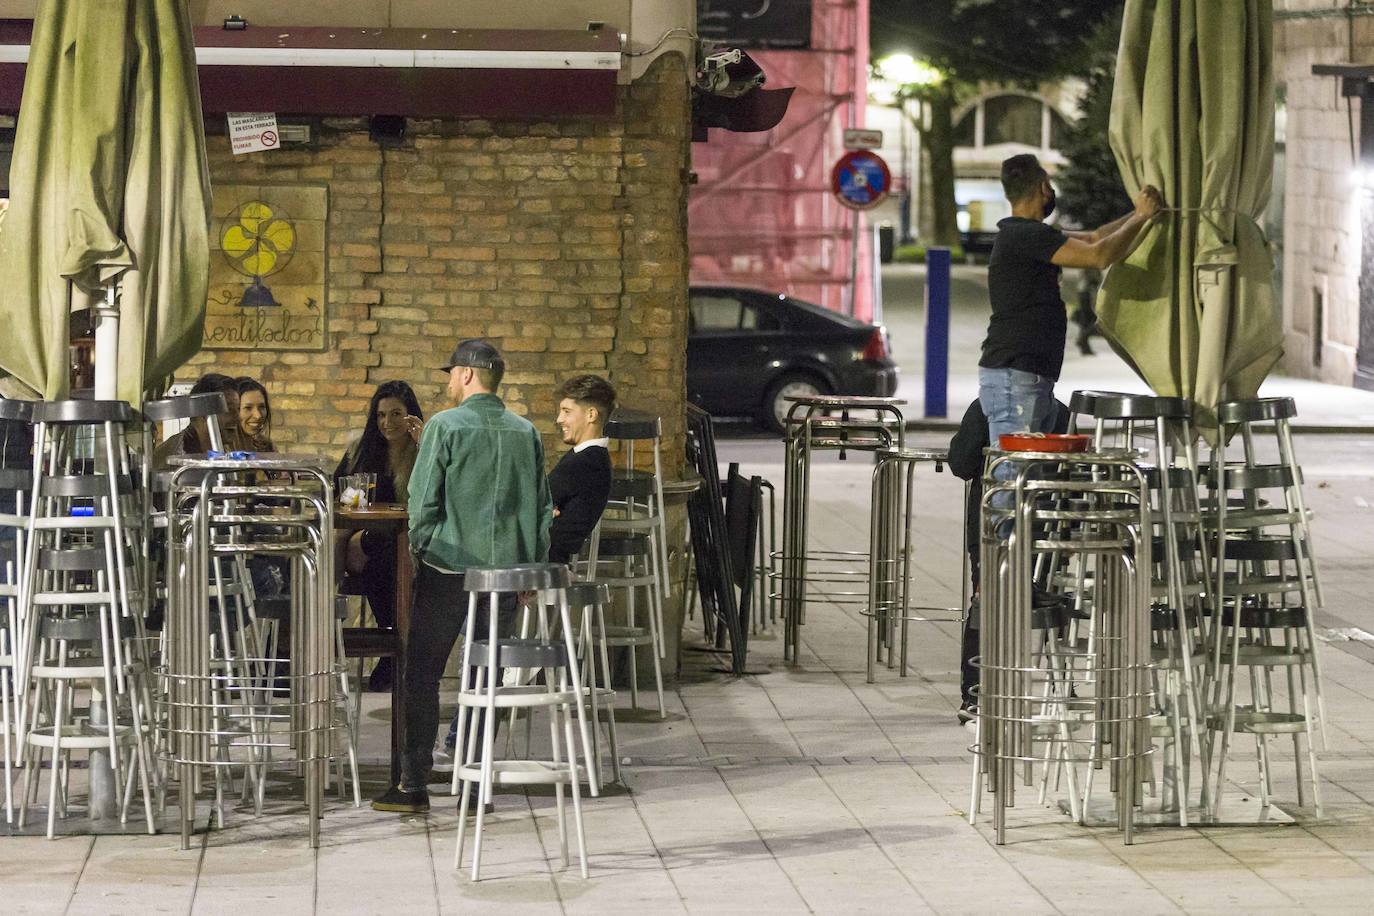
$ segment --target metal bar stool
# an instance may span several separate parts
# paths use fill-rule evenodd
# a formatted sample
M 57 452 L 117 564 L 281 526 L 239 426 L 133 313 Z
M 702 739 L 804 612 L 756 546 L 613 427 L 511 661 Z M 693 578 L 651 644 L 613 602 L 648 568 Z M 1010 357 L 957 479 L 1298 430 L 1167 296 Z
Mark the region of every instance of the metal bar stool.
M 911 623 L 963 623 L 964 607 L 954 608 L 912 604 L 913 527 L 916 517 L 914 506 L 916 469 L 923 464 L 933 464 L 937 473 L 942 471 L 948 456 L 948 449 L 905 448 L 879 451 L 872 477 L 869 576 L 869 605 L 861 612 L 868 620 L 867 682 L 874 683 L 875 669 L 885 649 L 888 669 L 898 665 L 892 647 L 900 640 L 900 676 L 907 677 L 909 627 Z M 962 549 L 964 567 L 960 581 L 967 582 L 968 549 Z
M 1321 796 L 1312 734 L 1325 725 L 1320 658 L 1313 618 L 1315 587 L 1296 520 L 1298 510 L 1291 500 L 1280 514 L 1289 521 L 1276 533 L 1246 525 L 1218 539 L 1217 606 L 1211 662 L 1213 675 L 1208 725 L 1213 743 L 1220 737 L 1220 748 L 1213 756 L 1216 763 L 1215 814 L 1219 815 L 1225 788 L 1227 757 L 1233 732 L 1255 735 L 1260 765 L 1262 803 L 1267 806 L 1272 789 L 1267 737 L 1277 734 L 1293 736 L 1299 806 L 1305 805 L 1301 737 L 1306 734 L 1313 801 L 1320 817 Z M 1258 494 L 1266 490 L 1292 491 L 1293 472 L 1284 465 L 1227 468 L 1213 499 L 1218 506 L 1230 503 L 1234 492 L 1242 493 L 1245 504 L 1259 504 Z M 1274 711 L 1273 677 L 1280 672 L 1287 683 L 1288 711 Z M 1241 667 L 1249 673 L 1250 705 L 1237 706 L 1236 683 Z
M 981 590 L 983 606 L 978 664 L 981 670 L 975 779 L 982 773 L 995 799 L 993 821 L 998 843 L 1005 843 L 1006 810 L 1014 801 L 1017 768 L 1029 787 L 1033 764 L 1043 764 L 1042 793 L 1051 767 L 1068 766 L 1071 815 L 1083 822 L 1091 797 L 1096 770 L 1108 766 L 1118 825 L 1127 843 L 1132 843 L 1143 766 L 1151 750 L 1148 738 L 1149 663 L 1148 636 L 1149 496 L 1134 450 L 1105 450 L 1078 454 L 989 451 L 984 477 L 981 532 Z M 1036 618 L 1031 586 L 1037 553 L 1070 552 L 1082 555 L 1093 567 L 1092 639 L 1086 652 L 1063 644 Z M 1088 767 L 1080 799 L 1076 766 Z M 976 787 L 971 818 L 980 804 Z M 1074 522 L 1066 531 L 1056 523 Z
M 458 736 L 466 743 L 455 763 L 454 784 L 463 786 L 454 868 L 461 867 L 468 811 L 475 793 L 477 802 L 471 880 L 479 881 L 485 808 L 495 785 L 551 784 L 555 786 L 562 863 L 569 864 L 564 787 L 571 787 L 581 875 L 588 876 L 580 787 L 582 778 L 569 706 L 579 721 L 584 760 L 591 761 L 591 741 L 585 713 L 583 682 L 568 605 L 569 569 L 561 564 L 533 564 L 503 568 L 468 568 L 463 585 L 469 594 L 468 621 L 464 637 L 463 671 L 459 697 Z M 550 711 L 551 757 L 547 760 L 494 760 L 498 710 L 545 707 Z M 536 604 L 543 618 L 546 606 L 557 607 L 561 636 L 555 639 L 547 619 L 541 619 L 538 637 L 530 639 L 503 639 L 498 636 L 499 596 L 537 591 Z M 506 686 L 498 672 L 509 668 L 542 670 L 544 684 Z M 487 600 L 487 639 L 476 640 L 479 600 Z M 585 773 L 593 795 L 600 794 L 595 765 L 588 762 Z
M 651 580 L 645 596 L 649 604 L 648 610 L 655 639 L 655 650 L 661 659 L 666 657 L 663 610 L 663 600 L 672 593 L 667 574 L 668 567 L 664 561 L 666 537 L 664 519 L 657 506 L 663 495 L 659 478 L 631 468 L 613 470 L 608 505 L 609 514 L 604 513 L 589 538 L 587 579 L 597 581 L 602 539 L 606 534 L 618 538 L 642 538 L 646 546 L 648 559 L 641 574 Z M 633 604 L 634 596 L 632 591 L 629 595 L 631 626 L 635 615 Z M 629 440 L 628 452 L 633 450 L 633 440 Z
M 13 823 L 13 767 L 18 762 L 19 750 L 14 741 L 18 732 L 18 695 L 22 688 L 14 677 L 17 660 L 16 643 L 19 632 L 19 580 L 33 479 L 30 453 L 32 438 L 32 403 L 23 400 L 0 399 L 0 437 L 4 438 L 0 451 L 0 626 L 0 755 L 3 759 L 6 823 Z
M 135 776 L 140 786 L 148 832 L 155 833 L 152 804 L 152 749 L 146 668 L 128 651 L 123 671 L 129 690 L 117 689 L 112 647 L 134 639 L 134 621 L 107 613 L 113 598 L 105 577 L 106 557 L 100 548 L 44 549 L 39 553 L 40 578 L 89 579 L 94 588 L 82 591 L 70 583 L 46 592 L 41 614 L 32 626 L 37 642 L 29 667 L 28 721 L 25 731 L 25 779 L 17 825 L 24 828 L 31 799 L 36 796 L 43 754 L 50 756 L 47 836 L 53 839 L 59 810 L 66 817 L 67 781 L 72 750 L 110 750 L 115 789 L 122 799 L 118 806 L 120 823 L 127 823 Z M 77 707 L 77 692 L 89 689 L 89 706 Z M 105 710 L 100 722 L 91 713 L 99 707 Z M 94 613 L 82 613 L 87 606 L 95 606 Z
M 1158 574 L 1152 577 L 1154 656 L 1163 675 L 1161 696 L 1169 705 L 1155 725 L 1165 739 L 1185 746 L 1202 732 L 1201 700 L 1205 670 L 1205 653 L 1201 638 L 1210 615 L 1209 590 L 1200 571 L 1210 568 L 1209 545 L 1203 536 L 1201 507 L 1198 498 L 1198 466 L 1191 403 L 1182 398 L 1075 391 L 1072 404 L 1090 418 L 1094 449 L 1145 447 L 1146 462 L 1143 466 L 1151 498 L 1153 560 Z M 1165 758 L 1185 765 L 1174 781 L 1184 789 L 1179 807 L 1180 825 L 1186 826 L 1190 754 L 1176 754 Z M 1090 584 L 1078 581 L 1078 595 L 1090 594 Z
M 583 703 L 590 711 L 591 750 L 587 761 L 589 774 L 594 773 L 599 785 L 621 781 L 614 703 L 616 692 L 613 688 L 603 609 L 610 603 L 610 588 L 604 583 L 572 582 L 567 588 L 568 603 L 575 631 L 576 656 L 581 666 Z M 541 639 L 549 639 L 550 631 L 547 609 L 541 609 L 539 621 L 531 622 L 532 610 L 526 606 L 520 630 L 520 639 L 533 638 L 532 631 Z M 609 749 L 612 760 L 613 779 L 607 780 L 604 773 L 600 740 L 601 710 L 605 707 Z M 514 734 L 519 715 L 519 708 L 510 710 L 510 726 L 505 752 L 510 755 L 514 746 Z M 514 679 L 515 684 L 526 684 L 538 671 L 518 670 Z M 532 746 L 532 715 L 526 717 L 526 754 Z M 452 792 L 457 795 L 459 780 L 454 776 Z
M 23 685 L 18 723 L 20 745 L 30 727 L 38 727 L 37 745 L 57 740 L 62 727 L 41 718 L 35 704 L 47 696 L 47 687 L 31 679 L 32 667 L 38 663 L 46 620 L 87 615 L 90 607 L 103 620 L 99 660 L 109 675 L 84 680 L 92 692 L 88 728 L 106 738 L 102 746 L 90 746 L 90 806 L 96 815 L 125 810 L 118 801 L 118 785 L 127 763 L 122 754 L 141 749 L 144 736 L 152 733 L 151 710 L 146 679 L 148 645 L 143 627 L 144 593 L 141 580 L 143 494 L 127 438 L 136 417 L 125 402 L 72 400 L 33 403 L 34 439 L 32 462 L 33 496 L 29 505 L 19 583 L 17 684 Z M 135 738 L 132 749 L 120 727 L 126 724 Z M 126 710 L 134 719 L 121 722 L 114 717 Z M 137 763 L 140 773 L 147 776 L 147 761 Z
M 809 547 L 808 515 L 810 502 L 811 458 L 816 451 L 838 451 L 842 461 L 849 451 L 875 452 L 905 445 L 905 421 L 900 408 L 907 402 L 902 399 L 820 395 L 794 397 L 785 421 L 785 451 L 782 550 L 777 563 L 783 625 L 783 660 L 796 662 L 800 645 L 800 627 L 804 624 L 809 586 L 811 594 L 838 604 L 859 604 L 868 602 L 867 573 L 868 553 L 863 551 L 812 551 Z M 820 574 L 812 573 L 811 564 L 822 567 Z
M 47 836 L 53 839 L 57 816 L 67 817 L 68 782 L 72 750 L 105 750 L 113 740 L 120 751 L 111 757 L 116 765 L 114 783 L 117 791 L 122 789 L 119 816 L 121 824 L 126 822 L 136 775 L 140 784 L 149 834 L 154 832 L 150 782 L 152 772 L 150 734 L 141 724 L 147 715 L 142 707 L 146 693 L 140 690 L 120 696 L 113 685 L 109 645 L 131 637 L 131 625 L 122 619 L 114 634 L 108 631 L 108 620 L 100 612 L 87 616 L 58 616 L 45 614 L 35 625 L 38 641 L 30 669 L 31 690 L 24 756 L 25 779 L 17 825 L 24 828 L 29 805 L 37 796 L 43 755 L 50 757 Z M 51 565 L 70 571 L 98 572 L 102 557 L 69 562 L 71 557 L 60 557 Z M 132 665 L 125 673 L 129 681 L 141 681 L 146 672 Z M 103 705 L 106 711 L 101 725 L 92 725 L 91 710 Z M 89 689 L 90 705 L 78 708 L 78 690 Z M 134 763 L 121 763 L 126 756 Z
M 1080 416 L 1091 416 L 1098 398 L 1133 397 L 1129 393 L 1103 390 L 1080 389 L 1072 392 L 1069 404 L 1069 419 L 1068 432 L 1080 434 L 1090 430 L 1095 424 L 1091 422 L 1086 423 L 1086 428 L 1080 424 Z
M 1292 441 L 1291 420 L 1298 414 L 1292 398 L 1267 398 L 1225 402 L 1217 407 L 1219 437 L 1206 478 L 1210 494 L 1205 506 L 1205 522 L 1212 533 L 1224 532 L 1217 549 L 1224 549 L 1236 534 L 1264 537 L 1277 534 L 1293 541 L 1298 582 L 1306 588 L 1301 601 L 1310 614 L 1324 606 L 1322 586 L 1310 526 L 1312 513 L 1307 509 L 1302 490 L 1303 476 Z M 1264 473 L 1248 478 L 1257 486 L 1226 488 L 1221 472 L 1222 468 L 1267 472 L 1279 467 L 1285 470 L 1277 477 Z M 1319 654 L 1313 657 L 1320 742 L 1326 746 L 1326 716 Z M 1219 607 L 1226 601 L 1225 556 L 1217 556 L 1213 568 L 1215 603 Z M 1265 433 L 1272 435 L 1278 461 L 1269 464 L 1259 452 Z M 1264 490 L 1277 494 L 1278 499 L 1264 500 Z M 1237 438 L 1242 449 L 1237 462 L 1234 448 Z M 1216 489 L 1221 483 L 1224 494 Z
M 651 656 L 660 717 L 666 717 L 666 712 L 659 647 L 662 638 L 658 580 L 654 574 L 654 544 L 646 534 L 635 534 L 601 537 L 599 525 L 591 537 L 588 559 L 582 568 L 586 581 L 607 585 L 612 595 L 619 589 L 625 592 L 626 625 L 602 626 L 601 638 L 608 648 L 625 648 L 628 654 L 631 707 L 638 709 L 638 670 L 637 651 L 640 646 L 652 646 Z M 647 626 L 638 622 L 639 607 L 635 596 L 642 591 L 647 604 Z
M 341 669 L 335 663 L 332 485 L 325 459 L 315 456 L 271 455 L 246 460 L 175 457 L 169 512 L 169 567 L 175 574 L 170 586 L 161 698 L 166 710 L 164 752 L 178 771 L 182 848 L 188 848 L 195 817 L 195 798 L 204 768 L 213 770 L 221 824 L 222 772 L 244 767 L 246 792 L 252 779 L 260 809 L 268 765 L 279 761 L 304 770 L 311 846 L 317 846 L 329 759 L 337 755 L 334 680 Z M 291 564 L 289 674 L 276 670 L 276 659 L 227 658 L 211 612 L 215 565 L 239 554 L 287 557 Z M 246 504 L 254 497 L 268 497 L 280 503 L 269 533 L 253 528 L 265 520 Z M 269 474 L 267 482 L 252 481 Z
M 597 784 L 605 785 L 608 781 L 605 777 L 600 746 L 599 725 L 603 706 L 606 712 L 607 746 L 612 764 L 612 782 L 618 783 L 622 781 L 615 715 L 616 692 L 613 688 L 608 649 L 608 630 L 604 617 L 604 608 L 610 604 L 610 592 L 607 584 L 576 582 L 568 585 L 566 592 L 569 607 L 579 612 L 575 623 L 577 635 L 577 657 L 581 665 L 581 684 L 585 700 L 591 711 L 592 752 L 588 760 L 590 770 L 595 770 Z
M 602 515 L 608 531 L 623 532 L 647 532 L 656 546 L 653 565 L 663 599 L 671 596 L 664 496 L 664 479 L 661 454 L 662 423 L 660 417 L 644 412 L 618 407 L 607 420 L 604 433 L 611 440 L 622 443 L 625 464 L 619 475 L 631 479 L 643 474 L 635 467 L 635 447 L 637 442 L 651 442 L 653 457 L 652 487 L 649 495 L 617 495 L 614 480 L 608 508 L 612 510 L 611 516 Z M 660 635 L 659 653 L 663 656 L 665 648 Z M 615 510 L 621 510 L 622 516 L 617 518 Z
M 173 397 L 145 402 L 141 409 L 143 419 L 142 432 L 143 446 L 141 466 L 144 492 L 150 495 L 148 510 L 144 514 L 144 541 L 152 547 L 147 553 L 145 581 L 149 583 L 151 600 L 165 600 L 165 582 L 160 561 L 164 559 L 161 549 L 164 545 L 167 520 L 165 505 L 159 505 L 157 497 L 164 499 L 170 483 L 170 473 L 153 467 L 154 441 L 154 425 L 199 419 L 205 421 L 210 449 L 223 450 L 222 436 L 218 420 L 225 407 L 224 394 L 217 392 Z
M 1217 406 L 1219 430 L 1218 446 L 1212 451 L 1212 472 L 1239 464 L 1251 469 L 1268 466 L 1260 460 L 1256 439 L 1264 424 L 1268 423 L 1278 452 L 1278 465 L 1288 469 L 1290 479 L 1283 492 L 1284 506 L 1264 507 L 1251 498 L 1240 508 L 1229 507 L 1224 500 L 1209 504 L 1210 515 L 1214 517 L 1216 530 L 1234 530 L 1238 528 L 1288 527 L 1297 546 L 1298 562 L 1304 576 L 1310 578 L 1315 603 L 1309 606 L 1316 610 L 1325 604 L 1310 528 L 1311 514 L 1305 504 L 1302 490 L 1303 476 L 1292 441 L 1291 421 L 1297 414 L 1293 398 L 1267 398 L 1225 402 Z M 1242 449 L 1242 462 L 1234 462 L 1227 454 L 1227 449 L 1238 432 Z

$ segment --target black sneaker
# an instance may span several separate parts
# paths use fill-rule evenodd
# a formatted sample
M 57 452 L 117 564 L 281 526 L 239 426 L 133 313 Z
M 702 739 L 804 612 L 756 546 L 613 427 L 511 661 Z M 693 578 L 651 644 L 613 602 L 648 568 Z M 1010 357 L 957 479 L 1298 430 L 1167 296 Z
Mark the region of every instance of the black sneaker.
M 957 715 L 960 725 L 965 725 L 975 720 L 978 714 L 977 706 L 975 702 L 971 700 L 965 700 L 958 711 Z
M 469 791 L 468 817 L 472 817 L 476 815 L 480 794 L 478 790 L 474 789 Z M 494 804 L 489 802 L 484 807 L 483 814 L 492 814 L 494 811 Z M 462 807 L 462 801 L 460 798 L 456 808 L 461 815 Z
M 416 791 L 408 792 L 397 786 L 393 786 L 386 793 L 372 800 L 371 805 L 372 809 L 377 811 L 414 814 L 425 814 L 431 809 L 427 790 L 423 789 Z

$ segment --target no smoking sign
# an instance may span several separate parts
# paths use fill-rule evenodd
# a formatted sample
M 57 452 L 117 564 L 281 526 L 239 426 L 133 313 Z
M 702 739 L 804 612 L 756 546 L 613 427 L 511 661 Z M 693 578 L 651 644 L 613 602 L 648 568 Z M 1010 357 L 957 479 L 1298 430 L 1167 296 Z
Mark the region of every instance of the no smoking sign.
M 231 145 L 231 150 L 234 155 L 277 149 L 280 145 L 277 122 L 275 113 L 229 113 L 228 118 L 228 129 Z

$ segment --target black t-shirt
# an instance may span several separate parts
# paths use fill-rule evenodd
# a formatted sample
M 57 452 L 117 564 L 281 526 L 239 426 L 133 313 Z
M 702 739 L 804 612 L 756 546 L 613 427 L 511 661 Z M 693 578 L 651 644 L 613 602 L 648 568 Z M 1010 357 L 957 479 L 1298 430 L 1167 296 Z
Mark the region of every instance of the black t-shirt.
M 1008 217 L 998 223 L 999 228 L 989 262 L 988 279 L 992 313 L 979 365 L 988 368 L 1014 368 L 1058 380 L 1062 366 L 1067 326 L 1066 308 L 1060 293 L 1060 269 L 1050 260 L 1067 239 L 1063 232 L 1042 222 L 1019 217 Z

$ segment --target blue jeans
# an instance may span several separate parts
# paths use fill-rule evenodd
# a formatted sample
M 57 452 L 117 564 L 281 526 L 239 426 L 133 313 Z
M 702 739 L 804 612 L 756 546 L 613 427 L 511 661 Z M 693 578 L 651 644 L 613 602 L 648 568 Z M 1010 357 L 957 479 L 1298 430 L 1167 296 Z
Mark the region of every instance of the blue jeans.
M 979 367 L 979 400 L 988 422 L 989 446 L 999 448 L 999 437 L 1005 433 L 1051 432 L 1054 415 L 1054 379 L 1017 369 Z M 996 469 L 995 476 L 1003 480 L 1010 479 L 1015 471 L 1005 463 Z M 1011 507 L 1010 494 L 997 494 L 993 498 L 999 508 Z M 1009 536 L 1011 526 L 1006 524 L 1003 536 Z

